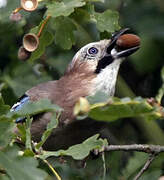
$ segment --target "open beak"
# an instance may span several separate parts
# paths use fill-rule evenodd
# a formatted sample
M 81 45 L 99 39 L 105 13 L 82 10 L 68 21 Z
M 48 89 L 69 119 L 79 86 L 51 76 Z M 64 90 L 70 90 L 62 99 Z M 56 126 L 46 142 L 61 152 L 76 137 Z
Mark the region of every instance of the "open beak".
M 125 34 L 129 29 L 127 29 L 129 28 L 123 29 L 118 32 L 117 32 L 114 34 L 113 35 L 108 46 L 107 45 L 106 54 L 99 62 L 98 60 L 98 63 L 95 73 L 99 73 L 101 70 L 102 69 L 103 69 L 110 64 L 115 60 L 118 60 L 128 56 L 132 54 L 138 50 L 140 48 L 139 43 L 135 45 L 133 44 L 135 43 L 131 44 L 130 45 L 130 49 L 129 46 L 125 48 L 124 46 L 124 48 L 120 48 L 117 44 L 118 44 L 117 41 L 120 37 L 121 36 Z M 129 40 L 128 41 L 129 43 Z
M 115 59 L 117 59 L 129 56 L 130 55 L 137 51 L 140 47 L 139 45 L 125 49 L 122 49 L 118 48 L 118 47 L 116 43 L 120 36 L 126 33 L 129 29 L 130 28 L 127 28 L 123 29 L 118 32 L 114 33 L 111 39 L 111 41 L 108 47 L 107 48 L 107 56 L 111 56 Z M 115 50 L 115 51 L 113 54 L 112 52 L 114 48 Z

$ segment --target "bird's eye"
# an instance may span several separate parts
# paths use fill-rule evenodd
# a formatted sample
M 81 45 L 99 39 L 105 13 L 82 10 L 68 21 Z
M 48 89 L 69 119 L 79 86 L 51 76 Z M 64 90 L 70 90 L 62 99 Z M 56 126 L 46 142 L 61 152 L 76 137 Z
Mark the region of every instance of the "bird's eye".
M 98 49 L 94 47 L 90 47 L 92 48 L 89 48 L 88 53 L 91 54 L 97 54 L 98 53 Z

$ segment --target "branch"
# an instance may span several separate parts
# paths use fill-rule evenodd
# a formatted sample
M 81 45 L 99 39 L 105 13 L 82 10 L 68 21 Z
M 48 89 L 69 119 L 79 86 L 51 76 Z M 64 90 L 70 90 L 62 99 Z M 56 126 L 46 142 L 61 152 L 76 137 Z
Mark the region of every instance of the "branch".
M 159 153 L 164 152 L 164 146 L 156 145 L 139 144 L 133 144 L 131 145 L 110 145 L 105 147 L 104 150 L 105 151 L 135 151 L 142 152 L 150 154 L 149 158 L 148 159 L 141 170 L 138 173 L 134 178 L 133 180 L 138 180 L 142 175 L 149 167 L 152 162 Z
M 156 145 L 139 144 L 133 144 L 131 145 L 110 145 L 105 147 L 104 151 L 134 151 L 143 152 L 151 154 L 157 154 L 163 152 L 164 152 L 164 146 Z
M 143 167 L 135 177 L 133 180 L 138 180 L 142 175 L 149 167 L 150 165 L 157 155 L 158 154 L 151 154 Z

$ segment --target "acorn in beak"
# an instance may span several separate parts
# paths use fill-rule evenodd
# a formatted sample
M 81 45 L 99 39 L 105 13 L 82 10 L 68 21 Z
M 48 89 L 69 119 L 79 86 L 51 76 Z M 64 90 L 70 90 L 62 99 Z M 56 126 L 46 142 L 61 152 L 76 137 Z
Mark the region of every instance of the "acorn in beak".
M 132 54 L 137 51 L 140 47 L 140 39 L 137 35 L 131 34 L 126 34 L 126 33 L 129 29 L 127 28 L 125 29 L 123 29 L 118 32 L 114 33 L 111 39 L 109 44 L 106 49 L 106 53 L 105 55 L 98 63 L 95 73 L 98 73 L 103 69 L 115 61 L 117 61 L 126 57 Z
M 137 51 L 140 47 L 140 39 L 137 35 L 131 34 L 126 34 L 126 33 L 129 29 L 127 28 L 125 29 L 123 29 L 118 32 L 117 32 L 112 36 L 111 41 L 108 47 L 107 48 L 107 56 L 111 56 L 115 59 L 117 59 L 129 56 L 130 55 Z

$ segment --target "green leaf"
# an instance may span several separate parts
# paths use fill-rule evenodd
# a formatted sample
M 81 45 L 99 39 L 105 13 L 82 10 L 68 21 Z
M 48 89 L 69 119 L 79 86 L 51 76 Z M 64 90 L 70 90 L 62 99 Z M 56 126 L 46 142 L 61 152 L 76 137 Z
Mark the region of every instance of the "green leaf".
M 43 33 L 39 39 L 39 45 L 37 49 L 37 50 L 34 51 L 29 59 L 29 61 L 33 61 L 41 57 L 45 51 L 46 47 L 50 45 L 53 41 L 53 37 L 54 38 L 52 33 L 48 31 L 44 32 L 46 33 Z
M 30 132 L 32 121 L 32 117 L 31 119 L 28 115 L 26 122 L 26 144 L 25 142 L 26 149 L 28 149 L 32 151 L 31 140 L 31 132 Z
M 6 72 L 3 77 L 2 76 L 4 83 L 5 81 L 7 85 L 10 86 L 16 96 L 18 97 L 22 96 L 25 92 L 26 91 L 37 84 L 47 81 L 52 80 L 52 76 L 51 78 L 45 71 L 41 72 L 41 73 L 39 76 L 34 73 L 34 67 L 32 67 L 32 63 L 24 62 L 25 63 L 20 63 L 16 64 L 14 68 L 10 68 L 6 69 L 10 72 L 10 74 Z
M 64 49 L 69 49 L 75 44 L 75 40 L 74 31 L 76 30 L 76 26 L 73 23 L 70 18 L 64 17 L 57 17 L 59 18 L 55 18 L 54 21 L 53 27 L 56 31 L 55 39 L 55 43 L 59 45 Z
M 14 112 L 10 112 L 8 113 L 8 117 L 25 117 L 29 115 L 33 115 L 38 114 L 43 112 L 47 112 L 51 111 L 54 112 L 58 111 L 58 112 L 62 111 L 62 107 L 61 109 L 58 105 L 52 104 L 50 100 L 48 99 L 42 99 L 36 102 L 33 102 L 31 101 L 23 106 L 19 111 Z
M 49 3 L 47 6 L 46 16 L 49 15 L 53 17 L 64 16 L 69 16 L 73 11 L 74 13 L 74 9 L 78 7 L 84 6 L 85 4 L 86 3 L 82 0 L 65 0 L 62 2 L 57 2 Z
M 129 179 L 127 180 L 133 179 L 136 175 L 143 167 L 147 160 L 149 156 L 148 154 L 143 153 L 139 152 L 135 152 L 133 156 L 130 157 L 127 164 L 124 168 L 122 172 L 123 177 L 121 178 L 125 179 Z M 149 168 L 147 170 L 140 178 L 142 180 L 151 180 L 158 179 L 160 177 L 161 173 L 161 169 L 160 169 L 162 165 L 163 161 L 162 162 L 163 156 L 161 153 L 159 158 L 158 156 L 153 162 Z
M 1 93 L 0 94 L 0 116 L 7 113 L 10 109 L 10 106 L 4 104 L 4 103 Z
M 93 136 L 84 141 L 82 144 L 78 144 L 70 147 L 66 150 L 62 150 L 51 152 L 47 151 L 43 151 L 43 154 L 39 156 L 41 159 L 45 159 L 51 156 L 72 156 L 72 158 L 77 160 L 81 160 L 88 156 L 91 150 L 95 149 L 99 149 L 100 151 L 106 144 L 107 146 L 107 142 L 106 139 L 102 140 L 103 139 L 97 139 L 99 135 L 97 134 Z
M 160 180 L 160 177 L 162 173 L 162 170 L 160 169 L 155 169 L 151 171 L 146 171 L 140 178 L 140 180 L 152 180 L 156 179 Z
M 17 126 L 17 128 L 20 140 L 21 140 L 21 142 L 25 144 L 26 142 L 26 127 L 24 123 L 22 124 L 23 123 L 18 123 Z
M 85 8 L 79 8 L 74 11 L 75 12 L 71 14 L 70 18 L 73 20 L 75 20 L 76 23 L 78 23 L 78 25 L 85 24 L 90 22 L 90 13 L 88 11 L 88 6 L 83 7 Z M 77 27 L 78 29 L 78 26 Z
M 52 33 L 50 32 L 49 32 L 47 23 L 44 27 L 44 28 L 39 39 L 39 44 L 38 48 L 34 51 L 29 59 L 29 61 L 34 61 L 36 59 L 40 58 L 43 53 L 45 52 L 45 48 L 50 45 L 53 41 L 54 37 Z M 37 26 L 29 31 L 32 33 L 37 34 L 40 28 L 44 21 L 44 20 L 39 24 L 41 25 Z
M 0 148 L 7 146 L 11 141 L 13 136 L 14 127 L 16 126 L 14 122 L 10 119 L 9 119 L 4 116 L 2 117 L 1 115 L 0 120 Z
M 0 179 L 3 180 L 10 180 L 10 178 L 8 176 L 4 174 L 0 174 Z
M 123 173 L 124 178 L 127 179 L 133 175 L 138 171 L 140 170 L 147 160 L 148 159 L 148 155 L 144 153 L 136 152 L 135 152 L 134 156 L 131 157 L 128 162 L 127 166 L 124 168 Z
M 50 122 L 47 124 L 47 128 L 45 132 L 44 130 L 43 136 L 42 134 L 41 140 L 36 146 L 37 149 L 39 149 L 45 142 L 51 133 L 53 129 L 57 127 L 58 123 L 58 117 L 57 119 L 56 114 L 55 112 L 51 118 Z
M 5 114 L 10 110 L 10 106 L 4 104 L 3 98 L 2 97 L 0 92 L 0 148 L 4 147 L 9 144 L 12 138 L 12 132 L 15 126 L 15 125 L 12 120 L 12 119 L 5 117 Z
M 161 71 L 162 85 L 158 92 L 157 96 L 156 97 L 157 100 L 160 104 L 161 102 L 161 100 L 164 94 L 164 65 Z
M 31 157 L 26 157 L 20 156 L 18 155 L 19 151 L 19 149 L 15 147 L 14 148 L 9 147 L 7 151 L 4 152 L 0 151 L 0 166 L 4 168 L 9 176 L 12 180 L 44 180 L 47 176 L 47 174 L 43 171 L 41 169 L 37 168 L 38 164 L 37 160 Z
M 158 111 L 158 109 L 156 109 L 149 104 L 148 104 L 146 100 L 141 98 L 136 98 L 132 100 L 133 99 L 127 98 L 120 99 L 116 98 L 112 98 L 109 102 L 99 103 L 94 104 L 91 106 L 91 110 L 89 113 L 89 117 L 90 117 L 96 120 L 103 121 L 108 121 L 108 122 L 116 120 L 120 118 L 126 118 L 130 117 L 143 116 L 149 118 L 153 116 L 154 119 L 160 118 L 162 116 Z
M 92 18 L 92 19 L 96 24 L 97 27 L 100 32 L 102 32 L 106 31 L 111 33 L 119 29 L 120 29 L 120 27 L 118 23 L 119 17 L 119 16 L 118 12 L 109 10 L 104 11 L 106 12 L 100 13 L 96 13 L 98 12 L 93 13 Z

